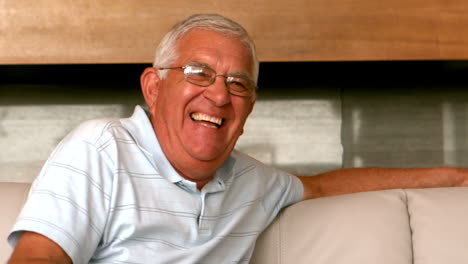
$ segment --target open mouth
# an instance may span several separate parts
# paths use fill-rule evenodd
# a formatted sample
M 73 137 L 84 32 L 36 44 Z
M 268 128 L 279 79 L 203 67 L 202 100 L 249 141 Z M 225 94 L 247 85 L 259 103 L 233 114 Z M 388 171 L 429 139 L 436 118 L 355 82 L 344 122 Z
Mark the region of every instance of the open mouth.
M 200 113 L 192 113 L 190 116 L 192 120 L 204 126 L 214 128 L 219 128 L 221 127 L 223 123 L 223 119 L 222 118 L 210 116 L 206 114 Z

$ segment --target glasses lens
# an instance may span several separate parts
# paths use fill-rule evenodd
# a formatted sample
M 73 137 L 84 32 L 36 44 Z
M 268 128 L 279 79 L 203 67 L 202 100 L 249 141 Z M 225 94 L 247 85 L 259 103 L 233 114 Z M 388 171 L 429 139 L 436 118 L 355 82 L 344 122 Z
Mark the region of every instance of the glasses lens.
M 188 81 L 197 85 L 206 86 L 210 85 L 212 82 L 212 80 L 216 74 L 212 69 L 206 67 L 196 66 L 192 66 L 188 65 L 184 70 L 184 74 L 186 78 Z

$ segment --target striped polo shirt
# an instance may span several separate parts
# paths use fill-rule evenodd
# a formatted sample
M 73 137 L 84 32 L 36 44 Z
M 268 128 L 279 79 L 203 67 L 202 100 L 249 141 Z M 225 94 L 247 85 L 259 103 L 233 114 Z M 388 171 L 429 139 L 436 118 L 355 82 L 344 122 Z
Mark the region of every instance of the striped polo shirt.
M 303 186 L 297 178 L 287 173 L 267 166 L 235 150 L 218 171 L 213 179 L 200 190 L 196 189 L 196 184 L 184 179 L 175 171 L 162 152 L 147 114 L 141 107 L 137 106 L 131 118 L 114 120 L 106 119 L 87 121 L 66 136 L 53 152 L 33 184 L 27 201 L 8 239 L 11 245 L 15 245 L 21 231 L 32 231 L 45 235 L 63 248 L 75 264 L 84 263 L 248 263 L 258 236 L 272 221 L 281 209 L 300 200 L 303 194 Z

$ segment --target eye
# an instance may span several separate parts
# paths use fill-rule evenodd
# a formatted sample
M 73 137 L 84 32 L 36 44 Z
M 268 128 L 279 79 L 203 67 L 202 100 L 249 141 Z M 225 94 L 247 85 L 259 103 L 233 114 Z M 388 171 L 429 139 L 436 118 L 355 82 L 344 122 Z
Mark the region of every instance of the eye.
M 250 86 L 248 81 L 242 78 L 237 77 L 229 76 L 226 81 L 227 84 L 231 93 L 238 95 L 244 96 L 249 95 L 251 91 Z

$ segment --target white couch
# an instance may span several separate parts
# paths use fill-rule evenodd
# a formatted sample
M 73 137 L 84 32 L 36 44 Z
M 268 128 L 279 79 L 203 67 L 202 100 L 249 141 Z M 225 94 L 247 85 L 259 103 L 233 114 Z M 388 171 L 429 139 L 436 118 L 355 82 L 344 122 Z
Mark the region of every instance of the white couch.
M 458 187 L 456 188 L 445 188 L 379 191 L 316 199 L 298 203 L 284 210 L 258 240 L 252 263 L 277 264 L 325 263 L 330 264 L 398 264 L 402 263 L 431 264 L 468 264 L 468 187 Z M 11 251 L 5 240 L 8 233 L 25 199 L 29 188 L 29 184 L 0 183 L 0 209 L 2 213 L 0 219 L 0 263 L 5 263 Z

